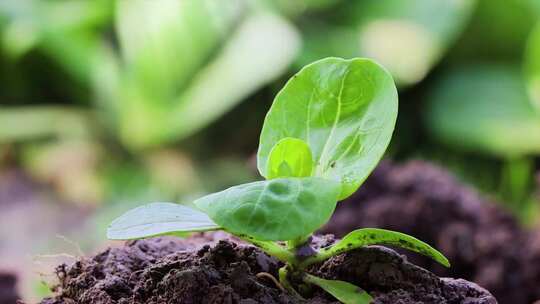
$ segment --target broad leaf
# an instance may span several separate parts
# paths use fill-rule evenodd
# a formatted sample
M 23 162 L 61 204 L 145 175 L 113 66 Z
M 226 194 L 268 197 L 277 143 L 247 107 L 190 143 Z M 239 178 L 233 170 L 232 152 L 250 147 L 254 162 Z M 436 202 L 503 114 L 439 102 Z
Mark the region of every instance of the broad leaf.
M 119 123 L 120 134 L 125 144 L 133 148 L 154 146 L 181 139 L 200 129 L 232 108 L 253 92 L 283 73 L 298 51 L 300 39 L 294 27 L 282 17 L 254 7 L 247 1 L 226 1 L 216 0 L 194 1 L 168 1 L 163 8 L 154 1 L 136 1 L 137 8 L 132 8 L 129 0 L 125 3 L 127 13 L 136 9 L 135 15 L 128 18 L 131 22 L 139 24 L 142 17 L 153 26 L 143 29 L 126 25 L 127 34 L 120 41 L 127 45 L 126 50 L 135 49 L 135 54 L 124 52 L 128 64 L 124 64 L 120 94 Z
M 265 120 L 261 135 L 258 153 L 258 169 L 263 176 L 269 177 L 268 162 L 271 150 L 283 138 L 291 137 L 301 139 L 309 144 L 315 165 L 313 175 L 337 181 L 343 184 L 340 199 L 346 198 L 357 189 L 378 163 L 391 139 L 397 115 L 397 91 L 391 76 L 378 64 L 368 59 L 355 59 L 347 60 L 336 58 L 328 58 L 316 62 L 305 67 L 288 81 L 284 88 L 279 92 Z
M 284 138 L 277 143 L 271 150 L 268 163 L 268 179 L 271 179 L 283 177 L 306 177 L 311 175 L 313 167 L 313 162 L 310 147 L 302 140 L 294 138 Z
M 239 235 L 247 235 L 263 241 L 272 240 L 290 240 L 310 234 L 328 221 L 335 208 L 340 190 L 340 184 L 333 181 L 320 178 L 307 177 L 309 178 L 284 178 L 261 181 L 235 186 L 223 191 L 206 196 L 195 201 L 195 205 L 207 214 L 218 224 L 231 233 Z
M 214 230 L 221 228 L 211 220 L 207 215 L 200 211 L 186 206 L 172 203 L 165 203 L 159 202 L 146 205 L 130 210 L 112 222 L 107 231 L 107 236 L 109 239 L 120 240 L 135 239 L 167 234 L 172 234 L 180 232 L 190 232 Z
M 369 245 L 389 245 L 399 247 L 413 251 L 429 257 L 446 267 L 450 266 L 448 259 L 441 253 L 429 245 L 411 236 L 401 233 L 388 230 L 373 228 L 356 229 L 348 234 L 336 244 L 320 251 L 320 257 L 327 258 L 351 250 Z
M 450 146 L 476 152 L 481 151 L 504 157 L 512 157 L 540 153 L 540 115 L 533 105 L 528 95 L 524 79 L 520 70 L 516 66 L 496 65 L 483 66 L 479 65 L 459 68 L 452 71 L 437 84 L 428 101 L 427 118 L 428 128 L 436 139 Z
M 246 6 L 239 1 L 234 0 L 226 6 L 222 1 L 211 0 L 189 1 L 169 1 L 121 0 L 116 2 L 116 16 L 115 25 L 128 76 L 151 97 L 155 97 L 152 102 L 170 106 L 170 101 L 166 98 L 172 98 L 193 78 L 193 74 L 206 62 L 214 50 L 229 34 L 240 20 Z M 138 26 L 144 22 L 144 27 Z
M 304 281 L 318 286 L 333 296 L 340 301 L 345 304 L 369 304 L 373 300 L 371 296 L 364 290 L 359 287 L 347 282 L 338 280 L 328 280 L 317 277 L 312 275 L 306 274 L 304 278 Z

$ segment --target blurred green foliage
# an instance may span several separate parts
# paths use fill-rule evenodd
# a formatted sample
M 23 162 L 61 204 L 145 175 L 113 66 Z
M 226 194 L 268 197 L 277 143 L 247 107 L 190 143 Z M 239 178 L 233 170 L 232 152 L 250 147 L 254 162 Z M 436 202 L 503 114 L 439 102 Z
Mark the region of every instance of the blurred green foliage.
M 429 97 L 430 103 L 426 113 L 429 129 L 435 136 L 449 145 L 459 148 L 490 153 L 504 157 L 515 157 L 540 153 L 540 114 L 536 110 L 528 96 L 523 75 L 517 66 L 491 64 L 489 65 L 470 65 L 450 71 L 433 87 L 433 95 Z
M 326 56 L 367 56 L 375 59 L 388 69 L 400 86 L 400 115 L 390 154 L 397 159 L 423 157 L 445 165 L 465 181 L 473 183 L 486 193 L 512 203 L 508 206 L 528 220 L 539 206 L 535 191 L 535 177 L 540 146 L 540 7 L 538 0 L 313 0 L 295 1 L 273 0 L 140 0 L 94 1 L 72 0 L 6 0 L 0 2 L 0 147 L 8 163 L 17 163 L 37 178 L 49 183 L 70 200 L 100 202 L 106 201 L 121 202 L 148 197 L 170 200 L 193 193 L 210 191 L 254 178 L 253 162 L 246 161 L 256 149 L 260 123 L 277 90 L 298 67 Z
M 305 50 L 299 60 L 302 65 L 325 56 L 340 56 L 344 57 L 363 56 L 376 59 L 392 73 L 397 83 L 403 86 L 412 85 L 422 80 L 433 66 L 438 62 L 469 20 L 475 1 L 465 1 L 443 0 L 439 1 L 423 0 L 406 1 L 400 0 L 389 0 L 385 1 L 371 0 L 345 2 L 330 14 L 321 18 L 305 18 L 300 22 L 305 35 Z

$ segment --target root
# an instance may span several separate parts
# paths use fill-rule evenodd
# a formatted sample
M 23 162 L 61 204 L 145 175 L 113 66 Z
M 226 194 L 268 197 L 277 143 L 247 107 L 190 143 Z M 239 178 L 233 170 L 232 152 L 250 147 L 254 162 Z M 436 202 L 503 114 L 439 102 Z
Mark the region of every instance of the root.
M 265 272 L 261 272 L 256 274 L 256 277 L 260 279 L 262 278 L 266 278 L 272 281 L 278 289 L 279 289 L 283 292 L 285 292 L 285 289 L 275 277 L 269 273 Z

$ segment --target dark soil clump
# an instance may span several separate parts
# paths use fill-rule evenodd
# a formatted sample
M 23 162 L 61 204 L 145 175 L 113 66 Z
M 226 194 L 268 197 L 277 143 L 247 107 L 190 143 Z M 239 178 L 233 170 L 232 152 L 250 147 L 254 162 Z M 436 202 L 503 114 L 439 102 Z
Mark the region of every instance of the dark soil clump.
M 453 265 L 450 269 L 444 269 L 430 260 L 408 253 L 409 257 L 413 262 L 442 276 L 459 277 L 475 282 L 489 290 L 501 303 L 528 304 L 540 299 L 540 234 L 527 231 L 521 228 L 512 216 L 494 203 L 487 201 L 476 192 L 460 183 L 442 169 L 421 161 L 414 161 L 401 165 L 396 165 L 389 162 L 383 162 L 354 196 L 339 204 L 331 222 L 323 229 L 323 233 L 333 233 L 340 237 L 352 230 L 363 227 L 377 227 L 400 231 L 414 236 L 433 245 L 447 256 Z
M 0 304 L 15 304 L 19 298 L 18 294 L 16 290 L 16 278 L 14 274 L 8 273 L 0 272 Z
M 269 279 L 255 276 L 262 271 L 277 277 L 280 263 L 253 247 L 227 239 L 222 233 L 201 235 L 185 240 L 162 238 L 134 241 L 121 248 L 111 248 L 91 258 L 81 260 L 69 266 L 63 264 L 56 269 L 59 281 L 53 298 L 43 299 L 42 304 L 92 303 L 96 304 L 113 303 L 123 304 L 132 303 L 240 303 L 244 304 L 261 303 L 299 303 L 294 298 L 280 289 Z M 347 280 L 369 291 L 375 298 L 375 303 L 446 303 L 489 304 L 497 302 L 488 292 L 474 284 L 463 280 L 442 279 L 427 271 L 408 263 L 402 256 L 387 248 L 372 246 L 333 258 L 311 270 L 322 277 Z M 315 290 L 306 302 L 321 304 L 338 302 L 320 290 Z M 317 241 L 323 247 L 334 240 L 330 237 Z

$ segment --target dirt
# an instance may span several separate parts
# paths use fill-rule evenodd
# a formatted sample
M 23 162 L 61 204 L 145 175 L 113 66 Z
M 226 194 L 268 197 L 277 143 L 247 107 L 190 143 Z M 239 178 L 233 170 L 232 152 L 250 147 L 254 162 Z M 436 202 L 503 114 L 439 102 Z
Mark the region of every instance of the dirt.
M 18 294 L 16 290 L 16 278 L 14 274 L 4 272 L 0 272 L 0 304 L 15 304 L 19 298 Z
M 356 194 L 339 205 L 330 223 L 323 229 L 323 233 L 333 233 L 340 237 L 354 229 L 365 227 L 377 227 L 395 230 L 410 234 L 431 244 L 442 251 L 452 263 L 452 267 L 448 269 L 439 266 L 430 260 L 407 252 L 409 260 L 441 276 L 458 277 L 473 281 L 490 291 L 501 303 L 528 304 L 540 300 L 540 233 L 523 229 L 511 215 L 493 202 L 486 199 L 472 189 L 460 183 L 443 169 L 421 161 L 411 161 L 403 164 L 382 163 Z
M 276 277 L 281 264 L 254 247 L 231 240 L 223 233 L 209 233 L 184 240 L 169 238 L 158 238 L 128 242 L 125 246 L 108 249 L 92 257 L 80 260 L 71 265 L 60 265 L 56 271 L 59 281 L 54 297 L 42 300 L 40 304 L 52 304 L 93 303 L 97 304 L 112 303 L 124 304 L 131 303 L 240 303 L 244 304 L 261 303 L 300 303 L 290 295 L 279 289 L 273 281 L 264 277 L 258 278 L 257 273 L 266 272 Z M 495 299 L 485 290 L 467 281 L 441 278 L 408 262 L 394 251 L 383 247 L 372 246 L 332 258 L 321 265 L 313 266 L 312 272 L 322 277 L 345 280 L 354 283 L 371 293 L 375 299 L 374 303 L 448 303 L 487 304 L 496 303 Z M 324 304 L 337 302 L 321 290 L 316 289 L 306 295 L 308 303 Z M 333 236 L 318 239 L 319 246 L 327 246 L 333 242 Z

